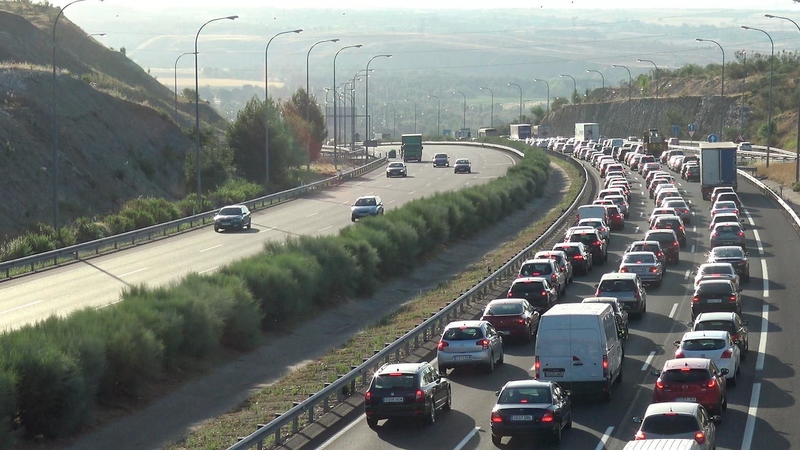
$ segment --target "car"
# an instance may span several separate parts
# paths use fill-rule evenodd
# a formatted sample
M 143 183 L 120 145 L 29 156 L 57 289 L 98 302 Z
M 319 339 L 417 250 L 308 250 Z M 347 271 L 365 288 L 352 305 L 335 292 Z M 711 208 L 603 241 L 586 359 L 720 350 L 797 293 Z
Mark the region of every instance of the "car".
M 678 149 L 670 149 L 665 151 L 664 151 L 659 159 L 660 162 L 666 164 L 668 161 L 670 157 L 678 155 L 683 155 L 685 151 Z M 670 143 L 669 145 L 677 145 L 679 144 L 674 144 Z M 676 139 L 677 141 L 677 138 L 670 138 L 672 141 L 672 139 Z
M 687 324 L 694 331 L 717 330 L 727 331 L 731 336 L 734 342 L 738 345 L 740 350 L 741 360 L 746 360 L 749 344 L 748 322 L 741 319 L 739 315 L 733 312 L 709 312 L 699 314 L 694 321 Z
M 703 263 L 695 270 L 694 288 L 696 289 L 701 281 L 709 279 L 727 279 L 733 282 L 737 290 L 741 290 L 740 285 L 740 277 L 731 263 Z
M 463 320 L 448 323 L 445 327 L 437 346 L 437 360 L 439 373 L 446 375 L 447 369 L 456 367 L 471 366 L 484 366 L 489 373 L 493 372 L 496 366 L 504 363 L 504 354 L 503 339 L 490 322 L 483 320 Z
M 602 238 L 609 242 L 611 237 L 610 227 L 600 218 L 587 218 L 579 220 L 577 227 L 586 226 L 592 227 L 599 232 Z
M 651 230 L 670 230 L 674 231 L 679 241 L 681 249 L 687 245 L 687 239 L 685 225 L 679 216 L 675 215 L 662 215 L 655 218 L 651 226 Z
M 680 403 L 669 402 L 651 404 L 647 409 L 643 418 L 634 418 L 634 422 L 640 423 L 639 429 L 635 435 L 635 440 L 668 439 L 692 439 L 699 445 L 702 450 L 712 450 L 716 448 L 716 424 L 721 422 L 721 417 L 712 415 L 702 406 L 695 403 Z
M 351 221 L 353 222 L 364 217 L 384 215 L 384 206 L 380 197 L 376 195 L 361 196 L 355 201 L 351 207 Z
M 656 229 L 652 230 L 648 230 L 642 240 L 648 241 L 653 240 L 659 241 L 665 253 L 667 262 L 676 265 L 680 263 L 680 245 L 679 240 L 674 230 L 668 229 Z
M 683 180 L 687 179 L 687 174 L 690 168 L 695 168 L 699 169 L 699 163 L 694 161 L 688 161 L 690 162 L 685 162 L 682 166 L 680 175 Z
M 726 377 L 728 370 L 718 368 L 714 362 L 707 358 L 680 358 L 666 360 L 661 370 L 654 369 L 651 374 L 658 377 L 654 386 L 652 399 L 653 403 L 672 402 L 682 402 L 699 404 L 715 414 L 722 414 L 727 407 L 727 384 Z
M 521 339 L 525 342 L 531 342 L 535 336 L 538 329 L 540 318 L 540 313 L 534 309 L 526 299 L 505 298 L 490 301 L 484 309 L 481 319 L 492 324 L 497 331 L 505 338 L 517 338 Z
M 496 404 L 492 409 L 490 418 L 492 443 L 496 446 L 500 446 L 502 438 L 508 436 L 516 437 L 520 436 L 528 438 L 534 435 L 548 435 L 556 443 L 560 443 L 562 439 L 562 431 L 572 428 L 572 415 L 571 392 L 563 389 L 559 384 L 551 381 L 523 380 L 514 380 L 506 383 L 499 391 L 495 392 L 497 399 Z
M 571 258 L 563 251 L 551 250 L 549 251 L 539 251 L 534 255 L 533 259 L 551 259 L 555 261 L 566 275 L 567 283 L 572 283 L 574 276 L 574 270 Z
M 733 187 L 729 186 L 719 186 L 714 188 L 711 195 L 710 200 L 712 204 L 716 202 L 718 196 L 722 193 L 727 192 L 731 192 L 735 193 L 736 192 Z
M 629 210 L 629 204 L 626 196 L 622 195 L 608 195 L 604 199 L 613 201 L 625 218 L 628 218 L 630 213 Z
M 450 167 L 450 161 L 449 156 L 445 153 L 436 153 L 433 158 L 433 167 Z
M 674 358 L 707 358 L 711 360 L 721 369 L 727 369 L 728 373 L 726 375 L 727 381 L 732 387 L 737 384 L 741 360 L 740 349 L 731 337 L 728 331 L 720 330 L 705 330 L 703 331 L 690 331 L 685 333 L 681 339 L 675 342 L 676 349 Z
M 728 191 L 719 193 L 715 199 L 715 203 L 723 201 L 731 201 L 735 203 L 737 208 L 741 210 L 742 208 L 741 200 L 736 192 L 726 192 Z
M 568 280 L 566 272 L 562 270 L 560 265 L 555 260 L 548 258 L 543 259 L 535 259 L 525 260 L 522 264 L 518 273 L 518 278 L 533 277 L 538 277 L 547 278 L 558 294 L 559 298 L 565 293 Z
M 377 429 L 379 420 L 401 418 L 420 418 L 429 424 L 435 423 L 437 416 L 437 410 L 448 411 L 452 409 L 452 388 L 449 380 L 441 374 L 427 361 L 417 363 L 392 363 L 383 365 L 375 373 L 364 395 L 364 408 L 367 424 L 372 429 Z
M 711 216 L 725 212 L 729 212 L 737 215 L 738 216 L 740 212 L 735 202 L 731 201 L 721 201 L 717 200 L 712 206 L 711 211 Z
M 666 263 L 666 255 L 662 249 L 659 241 L 634 241 L 626 248 L 625 253 L 629 252 L 644 251 L 654 253 L 662 264 L 662 265 Z
M 752 151 L 753 149 L 752 145 L 750 142 L 746 141 L 741 141 L 737 146 L 737 151 Z
M 245 205 L 230 205 L 222 208 L 213 216 L 214 224 L 214 231 L 217 232 L 221 230 L 235 229 L 237 230 L 250 229 L 252 225 L 252 220 L 251 213 Z
M 694 321 L 696 316 L 703 312 L 712 312 L 721 311 L 734 312 L 741 315 L 741 302 L 740 293 L 736 288 L 732 281 L 721 279 L 720 280 L 713 279 L 701 281 L 698 285 L 693 294 L 691 302 L 691 317 Z
M 743 228 L 739 222 L 721 222 L 715 224 L 712 229 L 710 235 L 710 247 L 737 245 L 746 251 L 746 237 Z
M 667 142 L 668 146 L 679 145 L 680 145 L 680 140 L 676 137 L 670 137 Z M 681 152 L 683 151 L 681 150 L 676 150 Z
M 684 179 L 690 182 L 700 182 L 700 175 L 701 171 L 699 166 L 689 166 L 686 171 Z
M 556 287 L 549 282 L 549 278 L 539 277 L 524 277 L 513 280 L 506 294 L 506 298 L 523 298 L 529 301 L 532 306 L 541 313 L 545 312 L 558 302 L 559 294 Z
M 688 225 L 691 224 L 692 211 L 690 205 L 682 198 L 671 198 L 664 201 L 662 207 L 667 208 L 673 208 L 676 214 L 680 217 L 684 224 Z
M 618 334 L 621 339 L 627 339 L 629 335 L 629 315 L 627 311 L 620 303 L 616 297 L 588 297 L 583 299 L 581 303 L 601 303 L 608 304 L 612 307 L 616 321 Z
M 639 276 L 640 280 L 646 284 L 651 283 L 658 287 L 662 284 L 664 273 L 663 266 L 657 255 L 651 252 L 643 251 L 633 251 L 624 254 L 618 270 L 619 273 L 633 273 Z
M 652 210 L 651 214 L 648 220 L 650 228 L 653 224 L 656 218 L 662 216 L 668 216 L 677 215 L 677 211 L 673 208 L 665 207 L 657 207 Z
M 646 304 L 647 296 L 646 291 L 641 280 L 637 274 L 629 273 L 606 273 L 601 278 L 598 284 L 594 285 L 596 289 L 594 297 L 613 297 L 617 298 L 621 305 L 628 311 L 630 315 L 641 318 L 646 311 Z
M 676 188 L 664 188 L 662 189 L 657 189 L 654 196 L 654 203 L 659 206 L 662 205 L 663 201 L 668 198 L 683 198 L 681 192 Z
M 607 205 L 607 208 L 609 220 L 609 225 L 612 230 L 620 230 L 624 229 L 625 225 L 625 217 L 621 213 L 619 209 L 616 205 Z
M 595 229 L 580 229 L 569 232 L 565 239 L 565 242 L 582 242 L 589 248 L 593 256 L 593 261 L 601 265 L 603 265 L 608 258 L 607 243 Z
M 471 174 L 471 163 L 468 159 L 464 158 L 460 158 L 455 161 L 454 166 L 454 173 L 464 173 Z
M 750 282 L 749 260 L 748 258 L 749 254 L 742 248 L 738 246 L 719 246 L 712 249 L 705 255 L 708 263 L 725 262 L 732 264 L 743 282 Z
M 738 215 L 732 212 L 724 212 L 711 216 L 709 223 L 708 230 L 711 231 L 716 224 L 726 222 L 737 222 L 742 223 L 742 221 Z
M 650 199 L 655 199 L 656 191 L 668 187 L 675 187 L 675 181 L 665 177 L 655 177 L 648 185 L 648 195 Z
M 397 176 L 402 177 L 407 177 L 407 167 L 405 163 L 401 161 L 395 162 L 390 162 L 386 169 L 386 177 L 393 177 Z
M 593 259 L 592 254 L 586 245 L 580 242 L 571 242 L 567 243 L 558 243 L 553 246 L 551 250 L 558 251 L 563 251 L 572 262 L 573 270 L 577 270 L 584 275 L 587 275 L 593 268 Z

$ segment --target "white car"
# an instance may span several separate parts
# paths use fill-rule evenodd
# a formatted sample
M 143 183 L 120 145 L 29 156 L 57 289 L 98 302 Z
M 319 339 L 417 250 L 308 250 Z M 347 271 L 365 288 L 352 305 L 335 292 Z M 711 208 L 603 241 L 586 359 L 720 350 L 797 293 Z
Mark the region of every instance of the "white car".
M 737 150 L 740 151 L 752 151 L 753 149 L 752 145 L 750 142 L 744 141 L 738 144 Z
M 674 358 L 705 358 L 714 362 L 720 368 L 729 370 L 726 375 L 727 381 L 731 385 L 736 385 L 740 369 L 741 356 L 739 347 L 733 340 L 728 331 L 707 330 L 703 331 L 694 331 L 686 332 L 680 341 L 675 341 L 676 350 Z

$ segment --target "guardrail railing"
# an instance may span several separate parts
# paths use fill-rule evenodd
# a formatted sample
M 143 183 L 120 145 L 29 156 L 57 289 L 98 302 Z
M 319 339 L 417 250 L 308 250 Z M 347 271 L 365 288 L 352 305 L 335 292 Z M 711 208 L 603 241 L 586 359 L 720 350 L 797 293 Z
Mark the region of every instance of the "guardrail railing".
M 107 251 L 113 251 L 139 243 L 163 237 L 173 233 L 207 225 L 213 221 L 213 217 L 217 209 L 195 215 L 108 237 L 0 263 L 0 280 L 10 278 L 15 274 L 22 271 L 31 272 L 44 268 L 66 263 L 85 257 L 97 255 Z M 346 179 L 357 177 L 386 163 L 386 158 L 379 158 L 367 164 L 324 180 L 250 200 L 240 203 L 252 210 L 263 209 L 282 202 L 305 195 L 311 192 L 339 184 Z
M 284 435 L 295 434 L 299 431 L 301 420 L 311 424 L 321 415 L 331 410 L 333 405 L 341 403 L 347 395 L 355 393 L 357 382 L 363 387 L 368 383 L 370 374 L 382 365 L 391 362 L 392 358 L 399 361 L 402 354 L 406 355 L 440 333 L 446 324 L 458 318 L 473 301 L 479 300 L 501 280 L 516 273 L 524 260 L 530 257 L 530 253 L 537 248 L 568 220 L 572 218 L 574 212 L 579 205 L 587 187 L 588 174 L 582 164 L 567 155 L 551 152 L 546 153 L 571 162 L 583 171 L 582 188 L 576 199 L 570 206 L 540 237 L 497 270 L 426 320 L 380 351 L 346 374 L 340 376 L 337 381 L 327 384 L 324 388 L 264 425 L 259 425 L 259 429 L 250 435 L 242 438 L 227 450 L 243 450 L 255 447 L 260 450 L 264 448 L 266 438 L 274 437 L 274 445 L 282 444 Z M 520 154 L 522 153 L 512 148 L 492 144 L 459 142 L 458 145 L 477 145 Z M 286 427 L 291 427 L 291 433 L 283 433 Z
M 796 158 L 796 154 L 785 150 L 774 148 L 770 148 L 770 159 L 783 162 L 794 161 Z M 758 151 L 754 150 L 752 151 L 737 151 L 737 155 L 742 159 L 766 159 L 766 151 Z M 699 147 L 696 145 L 686 145 L 683 144 L 679 145 L 672 145 L 668 147 L 671 149 L 680 149 L 695 152 L 697 152 Z M 762 149 L 767 149 L 763 146 L 753 146 L 753 148 Z
M 738 170 L 738 174 L 751 184 L 760 189 L 764 195 L 768 195 L 782 207 L 796 229 L 800 231 L 800 218 L 794 210 L 779 194 L 756 178 L 742 170 Z

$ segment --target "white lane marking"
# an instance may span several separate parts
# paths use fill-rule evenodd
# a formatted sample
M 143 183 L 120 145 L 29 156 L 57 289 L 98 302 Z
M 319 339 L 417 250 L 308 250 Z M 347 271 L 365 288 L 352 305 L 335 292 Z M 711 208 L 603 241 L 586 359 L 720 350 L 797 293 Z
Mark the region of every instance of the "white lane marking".
M 391 184 L 389 184 L 385 186 L 385 188 L 389 188 L 393 185 Z
M 763 297 L 765 298 L 769 297 L 769 284 L 768 269 L 766 261 L 762 259 L 761 262 L 762 271 L 763 293 Z
M 313 213 L 309 215 L 306 216 L 306 218 L 309 218 L 315 216 L 319 214 L 319 212 L 314 212 L 316 213 Z
M 326 230 L 332 228 L 332 226 L 328 226 L 326 227 L 325 227 L 321 229 L 318 230 L 318 232 L 321 232 Z
M 693 232 L 697 232 L 697 227 L 695 226 L 693 226 L 692 229 Z
M 7 310 L 1 311 L 0 310 L 0 315 L 2 315 L 31 306 L 36 305 L 34 304 L 42 303 L 41 299 L 40 301 L 36 301 L 32 302 L 16 307 Z
M 386 176 L 384 175 L 386 174 L 381 174 L 371 177 L 371 179 L 376 179 L 382 177 Z
M 429 183 L 425 186 L 428 187 L 432 185 L 432 183 Z
M 117 276 L 121 278 L 130 275 L 140 272 L 148 270 L 148 268 L 146 267 L 144 268 L 139 269 L 123 274 Z
M 205 249 L 200 250 L 199 253 L 203 253 L 207 251 L 221 247 L 222 247 L 221 243 L 220 245 L 213 246 Z
M 647 370 L 647 369 L 650 365 L 655 355 L 655 351 L 651 351 L 645 361 L 641 369 L 643 371 Z
M 365 416 L 366 415 L 362 414 L 352 422 L 346 426 L 329 439 L 316 448 L 319 450 L 323 449 L 332 444 L 343 435 L 352 428 L 358 424 L 362 422 Z
M 471 439 L 481 428 L 479 427 L 474 427 L 462 440 L 454 449 L 455 450 L 461 450 Z
M 604 449 L 609 438 L 614 429 L 614 427 L 613 426 L 609 426 L 606 430 L 600 441 L 595 449 L 596 450 L 602 450 Z
M 504 153 L 503 152 L 503 156 L 507 157 L 511 162 L 512 165 L 516 165 L 516 160 L 509 155 Z
M 635 231 L 636 235 L 637 234 L 641 231 L 640 230 L 639 226 L 636 226 Z
M 689 279 L 691 272 L 691 271 L 687 269 L 684 275 L 684 279 Z
M 393 203 L 397 200 L 391 200 L 385 203 L 389 204 Z
M 741 449 L 744 450 L 750 450 L 753 438 L 756 416 L 758 408 L 758 402 L 760 395 L 761 383 L 754 383 L 753 385 L 751 397 L 747 413 L 747 418 L 743 435 L 743 439 Z
M 415 191 L 411 191 L 407 194 L 411 195 L 415 193 Z
M 643 218 L 644 218 L 645 214 L 645 212 L 644 211 L 640 211 L 640 217 Z
M 674 318 L 676 312 L 678 307 L 678 303 L 674 303 L 669 314 L 670 319 L 671 318 Z
M 769 304 L 764 304 L 762 310 L 761 332 L 759 334 L 759 343 L 758 354 L 755 369 L 757 371 L 763 370 L 764 366 L 764 361 L 766 353 L 767 337 L 767 331 L 769 323 Z
M 695 253 L 696 251 L 696 246 L 694 243 L 691 247 L 691 253 Z
M 214 271 L 215 270 L 219 267 L 217 266 L 215 266 L 213 267 L 203 271 L 199 272 L 199 274 L 203 274 Z

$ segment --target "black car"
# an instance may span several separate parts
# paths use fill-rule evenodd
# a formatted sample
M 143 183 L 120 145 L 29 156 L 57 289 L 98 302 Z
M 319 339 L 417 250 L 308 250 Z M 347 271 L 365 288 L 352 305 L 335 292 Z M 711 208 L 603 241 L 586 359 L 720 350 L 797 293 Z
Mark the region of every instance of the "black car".
M 491 429 L 492 441 L 495 446 L 500 446 L 502 438 L 506 436 L 516 437 L 521 436 L 527 438 L 533 435 L 549 435 L 556 443 L 560 443 L 562 439 L 562 430 L 572 428 L 572 421 L 570 391 L 563 390 L 558 383 L 532 380 L 517 380 L 506 383 L 501 390 L 495 393 L 498 398 L 496 404 L 491 411 Z
M 660 242 L 656 241 L 633 241 L 630 245 L 625 251 L 625 253 L 632 252 L 639 252 L 643 251 L 650 252 L 654 253 L 659 260 L 662 264 L 666 264 L 666 256 L 661 246 Z
M 741 316 L 741 304 L 740 293 L 731 280 L 718 280 L 704 280 L 700 282 L 694 292 L 691 303 L 691 315 L 693 322 L 697 315 L 704 312 L 734 312 Z
M 629 335 L 629 314 L 626 308 L 622 306 L 616 297 L 586 297 L 581 303 L 598 303 L 609 304 L 613 310 L 616 322 L 618 335 L 620 339 L 627 339 Z
M 552 249 L 553 250 L 563 251 L 570 259 L 573 266 L 573 270 L 577 270 L 586 276 L 593 268 L 593 258 L 591 253 L 585 245 L 581 243 L 571 243 L 559 243 L 554 245 Z
M 450 162 L 449 157 L 447 154 L 443 153 L 438 153 L 434 155 L 433 160 L 433 167 L 450 167 Z
M 435 422 L 438 408 L 446 412 L 452 408 L 452 397 L 450 381 L 441 374 L 428 362 L 419 363 L 407 363 L 387 364 L 383 366 L 375 373 L 365 394 L 364 408 L 367 422 L 370 428 L 376 429 L 380 419 L 407 418 L 416 418 L 421 419 L 430 424 Z
M 659 241 L 660 244 L 665 253 L 667 262 L 670 262 L 676 265 L 680 262 L 680 243 L 676 234 L 672 229 L 662 229 L 660 230 L 649 230 L 646 234 L 643 240 L 648 241 Z
M 565 238 L 565 242 L 580 242 L 586 245 L 591 251 L 594 261 L 601 265 L 603 265 L 608 258 L 607 247 L 607 243 L 601 236 L 597 230 L 581 229 L 570 232 Z
M 685 225 L 679 216 L 675 215 L 664 215 L 656 218 L 650 228 L 654 230 L 659 229 L 665 229 L 674 231 L 679 241 L 681 249 L 687 245 L 687 239 Z
M 247 207 L 243 205 L 232 205 L 223 207 L 214 217 L 214 229 L 216 232 L 227 229 L 232 229 L 243 230 L 244 228 L 251 229 L 251 213 Z
M 729 263 L 734 267 L 742 282 L 749 282 L 750 277 L 748 253 L 741 246 L 720 246 L 713 248 L 707 255 L 707 262 L 712 263 Z
M 536 277 L 522 277 L 514 280 L 506 295 L 509 298 L 523 298 L 527 300 L 533 308 L 543 313 L 550 309 L 550 307 L 556 304 L 558 300 L 558 293 L 555 287 L 549 283 L 548 278 Z
M 454 168 L 454 173 L 467 173 L 467 174 L 471 173 L 471 163 L 468 159 L 460 158 L 455 161 Z

